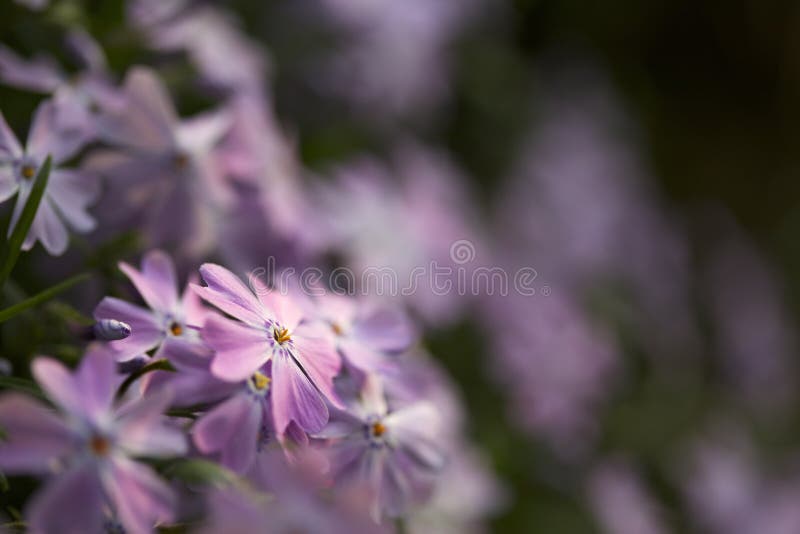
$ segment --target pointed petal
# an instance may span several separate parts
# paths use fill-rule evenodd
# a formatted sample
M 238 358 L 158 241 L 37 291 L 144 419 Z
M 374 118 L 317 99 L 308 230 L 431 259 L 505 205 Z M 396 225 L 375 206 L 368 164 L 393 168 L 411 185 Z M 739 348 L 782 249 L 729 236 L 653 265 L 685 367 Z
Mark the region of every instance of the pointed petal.
M 252 324 L 262 325 L 267 317 L 264 308 L 250 289 L 235 275 L 230 271 L 218 265 L 206 263 L 200 267 L 200 272 L 203 279 L 209 286 L 199 291 L 200 296 L 230 315 Z
M 141 272 L 124 262 L 120 263 L 119 267 L 131 281 L 151 309 L 167 313 L 176 311 L 178 307 L 177 280 L 174 264 L 167 254 L 159 250 L 155 250 L 148 253 L 143 259 Z

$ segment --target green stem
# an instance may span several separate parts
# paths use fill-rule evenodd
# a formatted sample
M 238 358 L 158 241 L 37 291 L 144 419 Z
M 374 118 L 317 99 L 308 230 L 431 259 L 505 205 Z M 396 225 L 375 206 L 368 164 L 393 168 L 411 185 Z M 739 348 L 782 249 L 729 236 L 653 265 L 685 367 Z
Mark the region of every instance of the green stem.
M 38 305 L 51 299 L 60 293 L 89 278 L 89 273 L 83 273 L 74 276 L 31 297 L 23 301 L 13 305 L 0 311 L 0 323 L 4 322 L 14 317 L 20 313 L 30 308 Z

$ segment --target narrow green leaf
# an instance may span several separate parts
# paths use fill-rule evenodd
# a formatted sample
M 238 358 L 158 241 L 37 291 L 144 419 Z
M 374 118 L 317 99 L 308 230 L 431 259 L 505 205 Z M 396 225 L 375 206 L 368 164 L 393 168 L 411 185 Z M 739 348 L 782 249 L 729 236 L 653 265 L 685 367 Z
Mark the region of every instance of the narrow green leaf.
M 0 269 L 0 289 L 11 273 L 21 252 L 21 248 L 28 233 L 43 197 L 49 178 L 51 166 L 51 157 L 48 156 L 39 171 L 36 177 L 27 201 L 23 209 L 19 219 L 3 251 L 2 262 Z
M 0 390 L 5 389 L 10 389 L 20 391 L 44 399 L 45 397 L 37 385 L 32 381 L 16 377 L 4 376 L 0 376 Z
M 226 486 L 239 484 L 241 481 L 237 474 L 213 462 L 200 459 L 190 459 L 176 462 L 165 469 L 164 474 L 169 477 L 178 479 L 191 484 L 200 484 L 218 486 Z
M 0 470 L 0 493 L 6 493 L 9 491 L 10 487 L 7 479 L 5 475 Z
M 25 300 L 0 311 L 0 323 L 10 319 L 22 312 L 34 306 L 38 305 L 51 299 L 60 293 L 89 278 L 89 273 L 83 273 L 72 277 L 33 296 Z
M 175 370 L 168 360 L 164 359 L 160 359 L 151 362 L 129 375 L 121 384 L 116 394 L 116 398 L 121 398 L 133 383 L 142 376 L 150 372 L 158 370 L 162 370 L 174 372 Z

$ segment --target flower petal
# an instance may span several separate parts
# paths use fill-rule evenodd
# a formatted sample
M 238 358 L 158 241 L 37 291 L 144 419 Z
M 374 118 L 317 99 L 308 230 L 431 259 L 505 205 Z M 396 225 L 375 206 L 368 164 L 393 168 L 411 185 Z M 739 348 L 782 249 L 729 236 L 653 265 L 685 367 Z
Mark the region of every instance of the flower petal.
M 148 253 L 142 261 L 142 271 L 140 272 L 123 261 L 119 265 L 120 270 L 129 278 L 151 309 L 167 313 L 176 311 L 178 304 L 177 281 L 174 264 L 167 254 L 159 250 L 155 250 Z
M 235 275 L 230 271 L 218 265 L 206 263 L 200 267 L 200 272 L 204 281 L 208 284 L 208 288 L 197 288 L 200 296 L 229 315 L 255 325 L 261 325 L 267 317 L 261 304 L 251 290 Z
M 264 330 L 249 327 L 237 322 L 216 316 L 211 316 L 206 322 L 202 332 L 203 339 L 216 353 L 211 364 L 211 372 L 216 376 L 224 380 L 235 382 L 242 381 L 248 378 L 270 358 L 270 347 Z
M 156 525 L 171 521 L 174 516 L 173 512 L 176 502 L 176 498 L 172 490 L 155 473 L 151 468 L 123 457 L 113 457 L 109 470 L 102 472 L 102 482 L 111 500 L 125 531 L 134 534 L 152 533 Z
M 263 410 L 260 404 L 261 400 L 252 395 L 243 392 L 232 396 L 232 397 L 201 417 L 196 423 L 193 429 L 193 439 L 198 449 L 205 454 L 219 453 L 221 464 L 239 473 L 244 473 L 254 464 L 258 446 L 258 438 L 263 418 Z
M 328 409 L 322 397 L 290 355 L 280 354 L 274 357 L 272 361 L 272 393 L 273 416 L 276 428 L 279 433 L 284 434 L 291 421 L 295 421 L 304 431 L 311 434 L 319 432 L 323 429 L 329 418 Z
M 25 515 L 28 519 L 30 532 L 35 533 L 66 532 L 102 532 L 104 519 L 104 501 L 102 487 L 97 472 L 90 463 L 82 463 L 52 480 L 38 493 L 32 499 L 27 507 Z
M 331 403 L 338 407 L 343 407 L 335 391 L 333 384 L 334 377 L 338 374 L 341 367 L 341 359 L 329 337 L 323 333 L 318 325 L 303 324 L 296 329 L 294 339 L 296 351 L 295 356 L 302 368 L 314 384 L 325 396 Z
M 12 393 L 0 397 L 0 427 L 4 430 L 6 437 L 4 441 L 0 441 L 0 469 L 9 474 L 26 473 L 45 473 L 52 467 L 53 461 L 63 456 L 72 444 L 73 436 L 69 427 L 57 415 L 54 411 L 24 395 Z
M 58 211 L 72 228 L 77 232 L 86 233 L 96 228 L 96 220 L 87 213 L 87 208 L 96 198 L 99 192 L 99 181 L 97 176 L 91 173 L 62 169 L 54 169 L 51 174 L 47 189 L 49 197 L 55 205 Z
M 185 437 L 179 428 L 167 424 L 167 420 L 163 414 L 171 403 L 173 396 L 170 390 L 162 390 L 149 396 L 135 400 L 124 406 L 117 412 L 118 438 L 120 446 L 131 455 L 158 458 L 179 456 L 186 453 L 187 447 Z

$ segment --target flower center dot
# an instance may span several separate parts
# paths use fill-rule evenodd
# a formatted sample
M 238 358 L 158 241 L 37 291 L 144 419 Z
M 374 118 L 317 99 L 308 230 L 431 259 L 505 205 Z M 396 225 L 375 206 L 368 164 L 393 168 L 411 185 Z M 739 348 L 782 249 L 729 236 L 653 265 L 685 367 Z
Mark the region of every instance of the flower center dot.
M 28 179 L 32 179 L 35 175 L 36 171 L 35 167 L 34 167 L 30 165 L 24 165 L 21 169 L 21 173 L 24 178 L 30 180 Z
M 174 156 L 173 163 L 175 167 L 179 170 L 185 170 L 189 163 L 189 156 L 182 152 L 179 152 Z
M 371 428 L 371 432 L 374 437 L 380 437 L 384 435 L 386 431 L 386 427 L 380 422 L 376 422 L 372 424 Z
M 177 322 L 174 322 L 170 325 L 169 329 L 173 336 L 178 336 L 182 335 L 183 329 L 183 327 L 179 324 Z
M 97 456 L 103 456 L 107 455 L 110 449 L 110 445 L 109 441 L 105 438 L 101 436 L 93 436 L 90 442 L 90 448 L 93 453 Z

